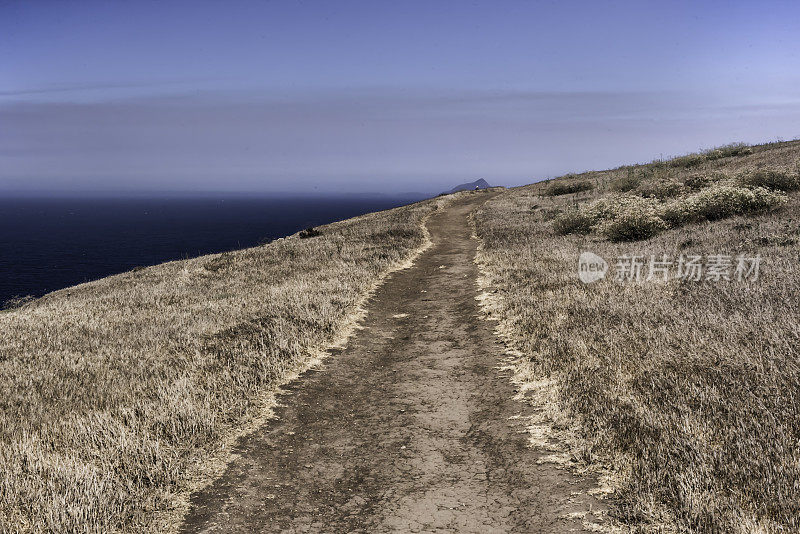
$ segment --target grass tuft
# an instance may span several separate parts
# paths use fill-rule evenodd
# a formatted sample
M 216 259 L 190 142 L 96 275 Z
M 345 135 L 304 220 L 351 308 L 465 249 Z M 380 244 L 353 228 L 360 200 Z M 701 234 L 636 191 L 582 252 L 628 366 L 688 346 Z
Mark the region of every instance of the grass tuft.
M 575 208 L 559 214 L 553 221 L 553 230 L 557 235 L 578 234 L 588 234 L 596 223 L 594 219 L 582 210 Z
M 7 300 L 3 303 L 2 310 L 13 310 L 21 308 L 35 300 L 34 296 L 28 295 L 23 296 L 15 296 Z
M 669 180 L 662 181 L 655 181 L 644 184 L 639 187 L 637 191 L 638 194 L 644 197 L 656 198 L 662 200 L 679 196 L 683 194 L 686 188 L 682 184 Z
M 543 194 L 547 196 L 558 196 L 568 194 L 572 194 L 587 191 L 594 189 L 594 185 L 588 181 L 581 181 L 579 182 L 574 182 L 556 183 L 547 188 Z
M 642 176 L 637 174 L 630 168 L 629 171 L 623 176 L 618 177 L 611 181 L 609 185 L 611 190 L 617 192 L 629 192 L 639 187 L 642 182 Z
M 786 170 L 770 169 L 761 169 L 742 173 L 737 178 L 738 183 L 745 186 L 766 188 L 784 192 L 800 190 L 800 171 L 794 172 L 790 172 Z

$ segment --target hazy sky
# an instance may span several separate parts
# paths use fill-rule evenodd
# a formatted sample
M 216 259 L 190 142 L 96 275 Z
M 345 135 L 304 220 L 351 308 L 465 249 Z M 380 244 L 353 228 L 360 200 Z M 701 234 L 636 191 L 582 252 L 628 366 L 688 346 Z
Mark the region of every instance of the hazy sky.
M 736 141 L 755 142 L 800 137 L 800 1 L 643 2 L 363 1 L 87 1 L 0 1 L 0 191 L 210 191 L 437 191 L 482 177 L 495 184 L 516 185 L 559 174 L 653 159 Z

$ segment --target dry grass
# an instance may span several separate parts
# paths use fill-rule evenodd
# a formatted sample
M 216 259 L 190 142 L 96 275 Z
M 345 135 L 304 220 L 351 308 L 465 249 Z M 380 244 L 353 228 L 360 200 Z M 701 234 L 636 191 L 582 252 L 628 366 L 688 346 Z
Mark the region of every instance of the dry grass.
M 483 244 L 477 260 L 494 295 L 492 309 L 514 346 L 524 355 L 517 369 L 532 383 L 547 383 L 560 410 L 574 421 L 572 455 L 580 463 L 610 466 L 617 474 L 614 513 L 631 530 L 658 531 L 667 523 L 680 530 L 695 532 L 800 532 L 800 273 L 800 195 L 769 192 L 786 200 L 774 211 L 727 210 L 718 217 L 694 217 L 634 242 L 615 242 L 590 220 L 584 234 L 557 235 L 552 222 L 564 213 L 588 215 L 585 207 L 598 198 L 616 198 L 617 180 L 641 179 L 627 195 L 640 194 L 656 216 L 670 199 L 695 202 L 722 187 L 760 187 L 770 182 L 790 191 L 800 156 L 800 141 L 751 147 L 731 147 L 671 161 L 572 176 L 568 180 L 593 181 L 598 186 L 577 208 L 572 199 L 545 196 L 553 182 L 514 189 L 490 201 L 475 218 L 476 230 Z M 577 279 L 577 262 L 580 251 L 593 251 L 609 261 L 624 255 L 761 254 L 761 276 L 756 282 L 617 282 L 609 278 L 586 286 Z M 647 192 L 666 186 L 676 191 L 659 199 Z
M 422 220 L 446 200 L 433 200 L 320 227 L 320 235 L 288 238 L 255 248 L 158 265 L 58 291 L 19 308 L 0 312 L 0 388 L 3 392 L 0 414 L 0 532 L 61 532 L 160 531 L 170 523 L 158 523 L 153 511 L 176 510 L 191 485 L 197 462 L 218 452 L 219 446 L 263 409 L 265 397 L 347 329 L 366 295 L 386 273 L 412 258 L 427 241 Z
M 593 183 L 584 181 L 566 181 L 562 182 L 558 182 L 554 183 L 543 192 L 544 195 L 551 196 L 558 196 L 579 193 L 592 190 L 594 187 Z

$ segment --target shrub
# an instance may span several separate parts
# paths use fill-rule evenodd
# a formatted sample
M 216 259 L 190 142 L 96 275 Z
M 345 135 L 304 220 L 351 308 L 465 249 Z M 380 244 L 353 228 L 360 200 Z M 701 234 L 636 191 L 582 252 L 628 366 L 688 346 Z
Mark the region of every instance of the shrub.
M 557 196 L 567 194 L 571 194 L 594 189 L 594 185 L 592 183 L 585 181 L 580 182 L 564 183 L 553 183 L 543 194 L 547 196 Z
M 233 265 L 233 255 L 228 252 L 223 252 L 222 254 L 213 257 L 207 261 L 203 265 L 205 269 L 211 272 L 216 272 L 227 269 Z
M 733 143 L 710 150 L 705 153 L 706 159 L 710 161 L 727 157 L 740 156 L 748 155 L 753 153 L 752 148 L 742 143 Z
M 785 195 L 773 192 L 763 187 L 748 188 L 728 185 L 715 185 L 701 191 L 663 209 L 660 216 L 666 220 L 700 220 L 704 219 L 715 220 L 741 214 L 766 210 L 779 206 L 786 201 Z
M 539 212 L 543 220 L 547 221 L 556 219 L 562 212 L 562 209 L 558 207 L 552 208 L 542 208 Z
M 740 156 L 748 155 L 753 153 L 752 148 L 742 143 L 735 143 L 711 149 L 701 153 L 696 153 L 674 158 L 668 162 L 671 167 L 688 168 L 697 166 L 708 161 L 713 161 L 727 157 Z
M 476 234 L 485 242 L 477 258 L 482 272 L 490 275 L 501 298 L 488 302 L 493 316 L 504 322 L 507 339 L 526 355 L 517 366 L 520 377 L 538 388 L 549 387 L 568 415 L 558 424 L 577 426 L 570 447 L 577 458 L 588 447 L 598 465 L 612 465 L 618 475 L 614 500 L 609 505 L 623 532 L 655 531 L 672 518 L 675 524 L 660 531 L 716 533 L 732 532 L 795 533 L 799 532 L 800 474 L 797 443 L 800 418 L 798 356 L 798 315 L 786 309 L 800 291 L 800 268 L 796 248 L 761 248 L 762 236 L 794 236 L 800 211 L 793 199 L 785 214 L 758 221 L 742 218 L 742 232 L 723 224 L 673 234 L 651 252 L 673 255 L 743 250 L 770 256 L 770 272 L 756 284 L 698 283 L 637 286 L 599 283 L 587 287 L 577 282 L 570 266 L 576 255 L 575 241 L 547 235 L 542 223 L 517 208 L 522 195 L 512 190 L 494 200 L 476 216 Z M 602 257 L 635 251 L 631 245 L 591 244 Z M 542 377 L 554 382 L 544 387 Z
M 584 205 L 581 210 L 593 221 L 593 225 L 602 220 L 613 217 L 617 211 L 620 197 L 614 196 L 608 196 L 606 197 L 602 197 Z
M 560 235 L 573 234 L 585 234 L 590 232 L 595 221 L 582 210 L 576 208 L 557 216 L 553 222 L 553 229 L 556 234 Z
M 321 235 L 320 231 L 319 231 L 313 227 L 309 227 L 299 232 L 299 238 L 304 239 L 315 237 Z
M 737 178 L 738 183 L 745 186 L 756 187 L 762 187 L 775 190 L 784 191 L 792 191 L 800 189 L 800 173 L 792 173 L 785 170 L 771 169 L 769 170 L 758 170 L 741 174 Z
M 662 203 L 655 199 L 628 194 L 601 198 L 559 216 L 553 223 L 553 229 L 557 234 L 584 233 L 595 231 L 613 241 L 626 241 L 650 238 L 668 227 L 675 227 L 690 221 L 715 220 L 741 214 L 763 211 L 777 207 L 787 200 L 786 195 L 761 187 L 750 188 L 721 184 L 716 184 L 684 198 Z
M 659 216 L 665 223 L 671 227 L 676 227 L 690 221 L 694 216 L 689 209 L 686 199 L 678 199 L 665 204 L 660 208 Z
M 707 176 L 699 174 L 692 174 L 684 180 L 684 185 L 689 188 L 693 190 L 699 190 L 704 188 L 710 184 L 710 180 Z
M 633 170 L 629 170 L 626 176 L 617 178 L 611 181 L 610 188 L 612 191 L 623 192 L 628 192 L 638 187 L 641 182 L 641 177 L 634 174 Z
M 668 162 L 671 167 L 688 168 L 694 167 L 706 162 L 706 156 L 702 154 L 691 154 L 683 156 L 674 158 Z
M 663 181 L 641 185 L 638 191 L 641 196 L 661 199 L 672 198 L 680 195 L 683 191 L 683 186 L 679 183 L 668 181 Z
M 610 204 L 602 208 L 607 215 L 595 226 L 598 232 L 613 241 L 630 241 L 649 238 L 667 228 L 667 224 L 658 215 L 658 203 L 650 199 L 626 195 L 614 198 Z
M 553 228 L 556 233 L 562 235 L 572 233 L 588 233 L 593 230 L 614 241 L 644 239 L 652 236 L 667 227 L 666 223 L 658 217 L 658 202 L 654 200 L 632 195 L 621 195 L 613 197 L 604 197 L 584 205 L 579 208 L 563 214 L 554 221 Z
M 631 241 L 645 239 L 652 237 L 668 227 L 668 226 L 661 218 L 654 214 L 638 212 L 629 212 L 614 219 L 605 221 L 599 225 L 598 230 L 600 233 L 612 241 Z

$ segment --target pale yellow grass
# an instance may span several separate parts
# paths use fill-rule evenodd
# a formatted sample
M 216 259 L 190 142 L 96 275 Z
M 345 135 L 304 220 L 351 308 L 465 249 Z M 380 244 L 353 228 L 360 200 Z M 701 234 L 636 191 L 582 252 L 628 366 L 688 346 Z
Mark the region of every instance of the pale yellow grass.
M 643 195 L 672 182 L 682 185 L 693 175 L 708 176 L 713 181 L 733 179 L 744 171 L 762 168 L 795 173 L 800 156 L 800 141 L 753 147 L 752 153 L 714 159 L 697 158 L 570 176 L 565 181 L 592 182 L 595 190 L 549 197 L 551 182 L 510 190 L 487 203 L 474 219 L 482 244 L 477 260 L 483 272 L 488 311 L 499 320 L 500 330 L 520 353 L 515 365 L 521 380 L 527 381 L 537 403 L 556 407 L 546 420 L 569 442 L 569 455 L 576 464 L 611 469 L 613 515 L 629 530 L 651 532 L 673 529 L 695 532 L 800 532 L 800 219 L 800 199 L 795 191 L 778 210 L 740 215 L 712 222 L 688 222 L 644 240 L 614 243 L 598 232 L 561 236 L 553 231 L 553 219 L 575 206 L 615 192 L 612 184 L 633 174 L 635 186 L 628 194 Z M 756 282 L 664 282 L 618 283 L 608 279 L 586 286 L 576 277 L 579 252 L 591 250 L 610 261 L 624 254 L 662 255 L 759 253 L 762 257 L 761 276 Z M 533 434 L 551 431 L 539 424 Z M 692 192 L 677 190 L 677 199 Z
M 261 247 L 167 263 L 58 291 L 16 310 L 0 312 L 0 495 L 0 532 L 124 532 L 161 531 L 172 528 L 186 504 L 187 493 L 221 470 L 233 439 L 269 415 L 270 397 L 277 387 L 317 360 L 328 345 L 344 342 L 362 311 L 361 304 L 386 273 L 409 264 L 428 242 L 423 222 L 446 198 L 363 216 L 322 227 L 320 236 L 308 239 L 286 238 Z

